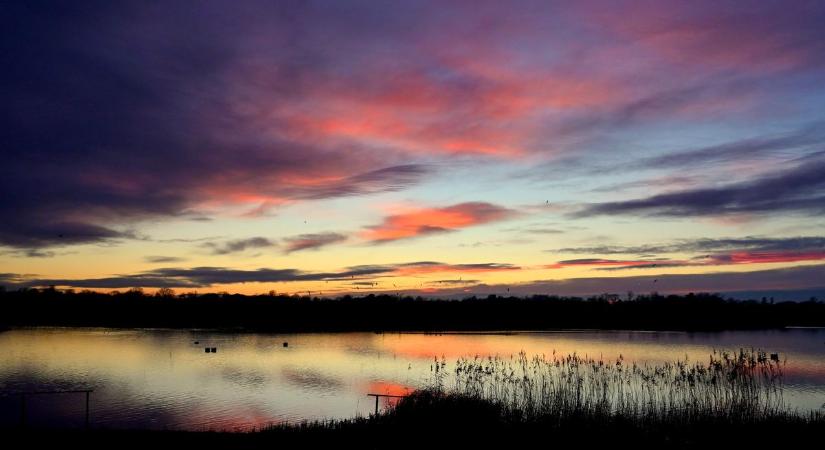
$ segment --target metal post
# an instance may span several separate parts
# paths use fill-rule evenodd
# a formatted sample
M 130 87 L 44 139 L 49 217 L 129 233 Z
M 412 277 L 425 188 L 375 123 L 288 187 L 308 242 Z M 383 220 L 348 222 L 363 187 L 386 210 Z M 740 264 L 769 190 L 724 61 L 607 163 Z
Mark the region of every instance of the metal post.
M 379 401 L 379 397 L 381 396 L 376 395 L 375 398 L 376 402 L 375 403 L 375 414 L 376 416 L 378 415 Z
M 89 428 L 89 405 L 90 391 L 86 391 L 86 399 L 85 420 L 85 429 L 88 430 Z

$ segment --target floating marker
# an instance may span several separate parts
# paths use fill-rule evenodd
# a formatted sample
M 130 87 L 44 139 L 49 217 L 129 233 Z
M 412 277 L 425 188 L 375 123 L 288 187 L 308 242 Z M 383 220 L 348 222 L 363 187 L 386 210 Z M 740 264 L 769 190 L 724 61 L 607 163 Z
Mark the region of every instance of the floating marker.
M 211 349 L 211 353 L 216 353 L 217 349 L 216 347 L 212 347 Z
M 284 348 L 288 347 L 288 342 L 283 342 L 283 346 Z
M 205 349 L 204 347 L 205 353 L 209 353 L 210 352 L 210 348 L 209 347 L 205 347 Z

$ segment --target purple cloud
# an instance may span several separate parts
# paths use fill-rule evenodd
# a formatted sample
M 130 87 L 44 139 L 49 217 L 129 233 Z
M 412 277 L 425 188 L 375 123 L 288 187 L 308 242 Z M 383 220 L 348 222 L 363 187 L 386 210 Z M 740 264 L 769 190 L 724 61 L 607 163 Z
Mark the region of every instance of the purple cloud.
M 329 233 L 320 233 L 304 234 L 283 239 L 286 244 L 285 250 L 287 254 L 297 251 L 308 250 L 316 250 L 329 245 L 343 242 L 347 240 L 347 236 L 339 233 L 327 232 Z

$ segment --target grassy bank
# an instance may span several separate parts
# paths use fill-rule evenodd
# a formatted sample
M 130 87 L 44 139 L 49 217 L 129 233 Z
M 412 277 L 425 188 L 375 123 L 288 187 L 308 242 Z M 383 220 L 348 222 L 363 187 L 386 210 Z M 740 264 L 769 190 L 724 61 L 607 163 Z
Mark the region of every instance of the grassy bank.
M 106 431 L 62 433 L 31 433 L 21 436 L 34 445 L 77 443 L 92 448 L 198 447 L 203 448 L 271 448 L 299 446 L 305 448 L 506 448 L 518 446 L 606 448 L 616 446 L 642 448 L 672 448 L 794 445 L 818 442 L 825 434 L 825 416 L 820 413 L 788 410 L 782 398 L 784 362 L 779 355 L 743 350 L 736 352 L 718 352 L 701 362 L 680 361 L 650 366 L 627 364 L 621 359 L 605 361 L 573 355 L 555 356 L 461 359 L 455 362 L 433 361 L 431 386 L 399 401 L 396 406 L 374 416 L 332 421 L 275 425 L 247 433 Z

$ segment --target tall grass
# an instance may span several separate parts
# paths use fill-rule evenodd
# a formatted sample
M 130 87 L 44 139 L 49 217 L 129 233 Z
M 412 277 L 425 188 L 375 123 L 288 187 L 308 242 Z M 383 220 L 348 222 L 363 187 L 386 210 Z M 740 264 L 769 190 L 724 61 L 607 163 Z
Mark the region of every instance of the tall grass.
M 706 362 L 679 361 L 652 365 L 626 362 L 622 357 L 608 361 L 573 354 L 529 357 L 524 353 L 512 357 L 460 358 L 451 369 L 444 360 L 434 362 L 430 394 L 468 398 L 495 405 L 507 420 L 518 422 L 541 422 L 589 419 L 603 421 L 619 418 L 642 426 L 679 423 L 717 422 L 745 424 L 778 419 L 797 420 L 800 413 L 788 408 L 783 399 L 783 375 L 785 364 L 776 354 L 769 355 L 763 351 L 741 349 L 735 352 L 714 351 Z M 812 419 L 822 420 L 821 413 L 810 412 Z

